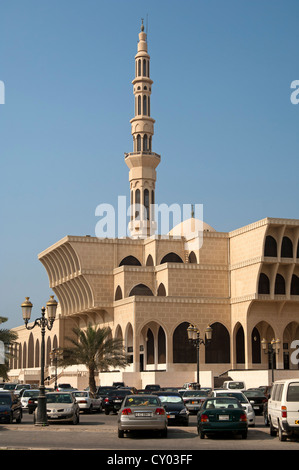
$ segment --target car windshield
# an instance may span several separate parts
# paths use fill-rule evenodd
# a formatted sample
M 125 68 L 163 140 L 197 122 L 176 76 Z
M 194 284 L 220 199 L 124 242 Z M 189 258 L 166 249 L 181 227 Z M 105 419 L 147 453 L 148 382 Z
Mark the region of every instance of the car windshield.
M 228 384 L 228 388 L 231 389 L 239 389 L 244 388 L 244 383 L 242 382 L 232 382 Z
M 23 394 L 23 397 L 37 397 L 39 394 L 39 390 L 25 390 Z
M 87 397 L 88 395 L 88 393 L 83 391 L 78 391 L 80 392 L 73 392 L 74 396 L 77 397 Z
M 252 390 L 248 391 L 245 391 L 243 392 L 244 394 L 245 395 L 249 398 L 258 397 L 265 397 L 264 393 L 260 390 Z
M 3 388 L 5 390 L 14 390 L 16 386 L 16 384 L 5 384 Z
M 10 394 L 6 394 L 8 395 L 0 395 L 0 405 L 10 405 L 11 403 L 11 399 Z
M 299 383 L 297 382 L 292 382 L 294 383 L 290 383 L 288 387 L 287 397 L 287 401 L 290 402 L 294 402 L 299 401 Z
M 248 403 L 247 399 L 246 398 L 243 394 L 244 393 L 232 392 L 227 392 L 223 393 L 216 393 L 216 396 L 227 397 L 231 397 L 235 398 L 241 402 L 242 403 Z
M 191 391 L 188 391 L 184 392 L 183 397 L 189 397 L 187 396 L 196 397 L 207 397 L 208 395 L 208 393 L 204 391 L 197 390 L 193 391 L 189 390 Z
M 183 402 L 181 396 L 173 395 L 167 395 L 163 396 L 159 395 L 160 401 L 161 399 L 162 404 L 166 403 L 169 404 L 183 404 Z
M 53 394 L 49 393 L 45 396 L 47 397 L 47 403 L 72 403 L 72 398 L 70 394 Z
M 160 404 L 159 400 L 157 397 L 151 396 L 139 396 L 137 395 L 133 397 L 132 396 L 128 397 L 125 402 L 125 406 L 135 406 L 139 407 L 148 406 L 159 406 Z
M 206 409 L 213 409 L 217 408 L 226 409 L 235 409 L 240 408 L 240 404 L 238 400 L 237 399 L 227 398 L 222 398 L 218 397 L 220 398 L 215 398 L 206 400 L 204 407 Z

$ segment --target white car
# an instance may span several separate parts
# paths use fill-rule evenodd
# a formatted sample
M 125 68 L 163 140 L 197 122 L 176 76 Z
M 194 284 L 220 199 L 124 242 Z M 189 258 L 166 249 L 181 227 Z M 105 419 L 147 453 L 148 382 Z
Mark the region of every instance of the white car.
M 80 410 L 85 411 L 90 413 L 94 411 L 102 412 L 103 409 L 102 404 L 102 398 L 100 397 L 96 397 L 94 398 L 90 392 L 86 391 L 74 391 L 72 393 L 75 398 L 77 403 L 78 403 Z
M 56 421 L 69 422 L 75 425 L 79 423 L 79 418 L 80 410 L 78 405 L 72 393 L 68 392 L 50 392 L 46 394 L 47 418 L 50 422 Z M 36 422 L 37 412 L 37 408 L 34 413 L 34 423 Z
M 28 400 L 33 397 L 38 397 L 40 392 L 39 389 L 28 389 L 30 390 L 25 390 L 21 398 L 21 402 L 23 410 L 28 408 Z
M 211 395 L 212 397 L 221 396 L 225 396 L 237 398 L 240 402 L 243 408 L 246 412 L 248 422 L 248 426 L 254 427 L 255 425 L 255 413 L 252 406 L 246 396 L 240 391 L 233 391 L 221 389 L 217 390 L 213 390 Z

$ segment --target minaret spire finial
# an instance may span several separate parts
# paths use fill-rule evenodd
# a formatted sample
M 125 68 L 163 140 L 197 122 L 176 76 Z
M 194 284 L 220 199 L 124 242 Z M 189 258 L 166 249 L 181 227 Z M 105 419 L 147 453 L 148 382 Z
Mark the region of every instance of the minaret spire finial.
M 141 29 L 142 33 L 144 30 L 144 24 L 143 23 L 144 19 L 142 17 L 141 19 L 142 23 L 141 25 Z

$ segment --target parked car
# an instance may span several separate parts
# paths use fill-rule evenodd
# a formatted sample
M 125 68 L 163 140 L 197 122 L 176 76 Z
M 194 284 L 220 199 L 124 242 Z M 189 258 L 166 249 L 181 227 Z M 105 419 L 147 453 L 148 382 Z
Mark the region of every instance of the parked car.
M 3 390 L 6 391 L 4 390 L 9 391 L 14 391 L 15 387 L 16 387 L 16 383 L 5 383 L 3 386 Z
M 241 434 L 243 439 L 247 439 L 248 429 L 248 424 L 247 415 L 241 403 L 235 398 L 222 395 L 215 397 L 207 398 L 203 403 L 197 415 L 197 429 L 199 437 L 202 439 L 207 435 L 222 432 L 220 433 L 228 432 Z
M 223 389 L 233 390 L 237 390 L 244 391 L 246 388 L 245 383 L 242 381 L 225 381 L 223 384 Z
M 158 396 L 145 394 L 141 395 L 136 394 L 126 396 L 118 414 L 118 437 L 123 438 L 125 432 L 139 430 L 137 431 L 146 430 L 151 430 L 158 431 L 162 437 L 167 437 L 167 420 L 166 413 Z
M 20 396 L 23 389 L 24 390 L 31 389 L 31 385 L 29 384 L 18 384 L 15 386 L 14 393 L 15 395 Z
M 190 414 L 192 413 L 196 414 L 199 410 L 203 401 L 208 397 L 208 393 L 207 391 L 197 390 L 187 390 L 182 394 L 183 401 L 186 407 Z
M 70 384 L 66 383 L 61 383 L 63 384 L 58 384 L 57 389 L 57 391 L 70 391 L 68 392 L 73 391 L 78 389 L 73 387 Z
M 116 387 L 112 386 L 101 386 L 97 387 L 97 392 L 96 392 L 99 397 L 102 398 L 102 402 L 106 398 L 109 392 L 116 390 Z
M 180 394 L 173 392 L 167 392 L 162 391 L 158 392 L 153 392 L 153 395 L 157 395 L 160 399 L 161 402 L 166 412 L 168 420 L 168 424 L 179 425 L 183 425 L 188 426 L 189 422 L 189 413 L 186 407 Z
M 15 419 L 17 423 L 21 423 L 22 419 L 22 406 L 20 400 L 10 391 L 0 391 L 0 421 L 4 421 L 12 424 Z
M 145 386 L 145 390 L 149 393 L 153 392 L 154 391 L 159 391 L 161 389 L 160 385 L 153 384 L 149 384 Z
M 80 409 L 78 404 L 75 399 L 72 393 L 68 392 L 50 392 L 46 394 L 47 408 L 47 418 L 49 422 L 53 421 L 57 421 L 70 422 L 73 424 L 79 424 L 79 419 Z M 35 422 L 37 410 L 35 410 L 34 415 L 34 420 Z
M 266 401 L 267 403 L 267 399 L 264 394 L 262 390 L 258 389 L 249 389 L 251 390 L 247 390 L 243 391 L 243 393 L 248 399 L 251 404 L 256 415 L 263 415 L 264 405 Z
M 114 390 L 109 392 L 107 396 L 105 398 L 103 403 L 104 407 L 104 411 L 107 416 L 111 411 L 117 414 L 121 407 L 122 403 L 124 399 L 127 395 L 132 395 L 131 390 L 127 389 L 116 389 Z
M 248 420 L 248 426 L 250 426 L 254 427 L 255 425 L 255 414 L 251 404 L 249 402 L 248 398 L 240 391 L 232 391 L 220 389 L 219 390 L 215 390 L 211 392 L 211 396 L 213 397 L 224 396 L 235 398 L 240 401 L 241 404 L 243 408 L 246 412 Z
M 102 398 L 98 396 L 94 397 L 93 396 L 90 392 L 86 391 L 76 391 L 72 392 L 78 404 L 81 411 L 84 411 L 90 413 L 94 411 L 102 412 L 103 411 L 102 402 Z
M 289 437 L 296 435 L 299 435 L 299 379 L 295 379 L 282 380 L 274 382 L 268 402 L 268 416 L 271 436 L 276 436 L 278 432 L 279 440 L 284 441 Z
M 34 397 L 38 397 L 39 393 L 40 393 L 39 389 L 26 389 L 22 395 L 20 399 L 22 406 L 23 410 L 27 409 L 28 411 L 28 402 L 30 398 Z

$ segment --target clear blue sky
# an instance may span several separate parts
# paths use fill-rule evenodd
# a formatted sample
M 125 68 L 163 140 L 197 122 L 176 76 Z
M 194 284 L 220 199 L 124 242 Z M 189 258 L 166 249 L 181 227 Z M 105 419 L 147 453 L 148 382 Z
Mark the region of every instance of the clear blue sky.
M 46 271 L 36 257 L 39 253 L 66 235 L 95 235 L 95 208 L 102 203 L 116 204 L 118 194 L 129 196 L 128 169 L 124 162 L 124 152 L 132 151 L 130 120 L 133 116 L 132 80 L 134 76 L 134 63 L 141 17 L 148 18 L 148 41 L 151 58 L 151 78 L 155 81 L 152 88 L 151 113 L 156 122 L 153 149 L 163 157 L 158 170 L 156 203 L 203 204 L 204 220 L 218 231 L 230 231 L 266 217 L 299 218 L 298 205 L 299 105 L 290 104 L 291 82 L 298 79 L 299 0 L 161 0 L 157 1 L 129 0 L 12 0 L 0 4 L 0 79 L 5 85 L 5 105 L 0 105 L 1 207 L 1 306 L 0 315 L 10 317 L 3 326 L 11 328 L 22 324 L 20 304 L 29 295 L 34 305 L 33 317 L 38 317 L 51 292 Z

